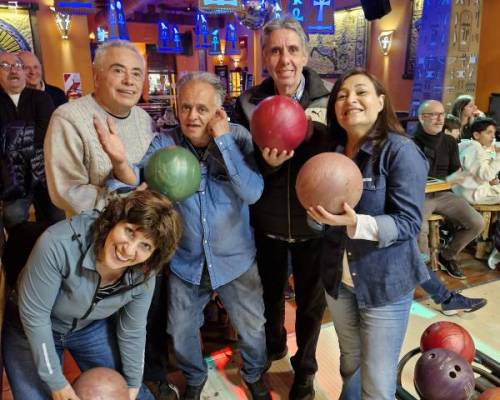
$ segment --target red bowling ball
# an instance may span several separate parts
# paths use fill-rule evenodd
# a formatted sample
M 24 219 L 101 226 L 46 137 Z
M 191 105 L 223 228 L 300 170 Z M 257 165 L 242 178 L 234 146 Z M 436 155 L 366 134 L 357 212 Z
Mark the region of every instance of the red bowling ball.
M 301 142 L 305 139 L 308 128 L 308 121 L 304 109 L 294 100 L 286 96 L 276 95 L 267 98 L 258 104 L 252 115 L 250 125 L 250 129 L 253 139 L 260 149 L 267 148 L 272 149 L 276 148 L 279 152 L 292 150 L 299 146 Z
M 296 190 L 298 198 L 303 207 L 307 209 L 312 206 L 320 205 L 332 214 L 339 214 L 343 213 L 343 203 L 348 203 L 351 207 L 355 207 L 359 201 L 361 197 L 363 189 L 362 174 L 357 166 L 350 158 L 338 153 L 321 153 L 311 158 L 302 166 L 297 177 L 296 184 Z
M 453 322 L 440 321 L 430 325 L 422 334 L 420 344 L 420 348 L 422 352 L 436 348 L 444 348 L 452 351 L 458 354 L 470 363 L 473 361 L 475 354 L 475 346 L 471 336 L 463 327 Z

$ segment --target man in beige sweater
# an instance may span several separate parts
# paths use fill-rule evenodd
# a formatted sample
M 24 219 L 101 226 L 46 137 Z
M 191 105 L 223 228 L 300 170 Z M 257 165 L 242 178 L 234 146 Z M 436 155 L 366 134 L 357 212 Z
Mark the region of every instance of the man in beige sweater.
M 44 146 L 48 187 L 51 198 L 54 204 L 65 211 L 67 216 L 77 214 L 86 209 L 101 208 L 106 204 L 108 195 L 104 185 L 111 171 L 111 164 L 100 144 L 94 126 L 94 118 L 115 124 L 123 140 L 128 159 L 132 162 L 139 162 L 147 150 L 152 138 L 152 121 L 148 114 L 136 105 L 142 93 L 145 74 L 145 61 L 133 44 L 118 40 L 107 42 L 96 51 L 93 67 L 95 92 L 91 94 L 61 106 L 53 114 L 48 128 Z

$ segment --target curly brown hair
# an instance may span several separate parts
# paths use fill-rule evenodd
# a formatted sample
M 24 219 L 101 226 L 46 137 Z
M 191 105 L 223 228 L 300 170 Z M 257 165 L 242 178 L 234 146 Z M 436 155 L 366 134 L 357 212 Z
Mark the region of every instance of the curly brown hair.
M 176 249 L 182 234 L 182 226 L 180 216 L 168 198 L 156 192 L 150 190 L 134 191 L 130 196 L 112 199 L 92 226 L 92 237 L 96 254 L 96 257 L 103 248 L 108 234 L 118 222 L 126 222 L 139 226 L 139 230 L 143 232 L 145 236 L 152 240 L 155 246 L 153 254 L 143 263 L 138 264 L 133 268 L 142 268 L 145 272 L 146 278 L 153 272 L 158 272 L 168 261 Z

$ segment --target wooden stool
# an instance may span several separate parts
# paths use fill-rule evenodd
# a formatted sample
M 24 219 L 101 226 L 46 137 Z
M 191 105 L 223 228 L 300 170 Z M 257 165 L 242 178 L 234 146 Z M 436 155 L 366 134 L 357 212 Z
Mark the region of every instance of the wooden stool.
M 433 214 L 427 219 L 429 226 L 429 231 L 428 235 L 429 239 L 429 247 L 430 265 L 433 271 L 437 271 L 440 269 L 438 260 L 438 256 L 440 245 L 440 233 L 439 229 L 440 225 L 440 221 L 443 221 L 444 219 L 441 215 L 437 214 Z
M 490 228 L 492 224 L 496 221 L 498 213 L 500 210 L 500 204 L 495 204 L 491 205 L 487 204 L 477 204 L 473 205 L 474 209 L 479 212 L 482 216 L 484 223 L 484 227 L 477 241 L 476 251 L 475 256 L 478 259 L 487 259 L 492 249 L 492 241 L 489 235 Z

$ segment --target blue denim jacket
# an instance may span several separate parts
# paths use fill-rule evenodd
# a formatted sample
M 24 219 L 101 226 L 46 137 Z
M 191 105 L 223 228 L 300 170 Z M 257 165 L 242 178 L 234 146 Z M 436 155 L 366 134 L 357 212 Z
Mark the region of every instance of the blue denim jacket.
M 394 302 L 410 292 L 420 283 L 429 279 L 427 268 L 421 259 L 416 240 L 422 221 L 422 210 L 428 166 L 425 157 L 411 139 L 390 132 L 377 157 L 372 140 L 363 144 L 354 160 L 362 172 L 363 180 L 363 193 L 360 201 L 354 210 L 358 213 L 373 216 L 377 222 L 379 233 L 379 242 L 351 239 L 346 234 L 345 227 L 329 227 L 323 240 L 322 257 L 322 275 L 326 290 L 331 296 L 336 297 L 341 280 L 343 255 L 346 251 L 357 300 L 360 308 L 367 308 L 381 306 Z M 344 153 L 344 146 L 337 146 L 335 151 Z
M 249 220 L 249 204 L 255 203 L 261 196 L 263 189 L 263 180 L 256 167 L 253 156 L 253 146 L 250 134 L 244 127 L 236 124 L 230 124 L 230 133 L 225 134 L 212 141 L 200 160 L 202 177 L 199 189 L 196 193 L 181 202 L 175 204 L 183 219 L 183 234 L 178 248 L 170 262 L 171 271 L 182 279 L 199 286 L 205 261 L 207 266 L 212 286 L 215 289 L 235 279 L 247 271 L 255 263 L 255 247 L 253 235 Z M 155 136 L 144 158 L 135 167 L 137 176 L 147 160 L 157 149 L 177 145 L 188 149 L 199 158 L 194 148 L 177 127 Z M 116 180 L 110 180 L 107 184 L 108 190 L 112 191 L 126 185 Z

